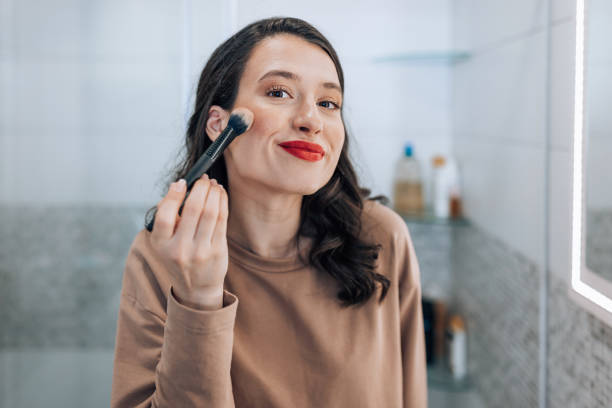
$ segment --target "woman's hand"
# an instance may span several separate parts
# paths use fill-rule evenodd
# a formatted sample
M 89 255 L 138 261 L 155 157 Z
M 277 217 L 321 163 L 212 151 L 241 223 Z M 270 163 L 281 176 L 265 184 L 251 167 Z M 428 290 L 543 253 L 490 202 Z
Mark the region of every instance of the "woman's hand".
M 228 249 L 226 236 L 228 215 L 228 199 L 226 191 L 214 179 L 210 180 L 205 173 L 193 186 L 185 202 L 181 216 L 178 212 L 186 192 L 185 180 L 181 180 L 172 184 L 167 194 L 158 205 L 150 242 L 169 272 L 172 284 L 172 292 L 178 301 L 187 306 L 200 309 L 217 309 L 222 307 L 223 297 L 223 284 L 228 266 Z

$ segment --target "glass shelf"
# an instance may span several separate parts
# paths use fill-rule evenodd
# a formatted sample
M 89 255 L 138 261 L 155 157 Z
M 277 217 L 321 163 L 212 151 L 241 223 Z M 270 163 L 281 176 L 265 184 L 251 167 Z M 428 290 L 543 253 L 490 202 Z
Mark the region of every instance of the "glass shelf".
M 440 390 L 454 392 L 468 392 L 474 390 L 474 385 L 471 378 L 468 374 L 462 380 L 455 379 L 449 369 L 442 363 L 435 363 L 427 366 L 427 378 L 428 386 Z
M 460 62 L 469 59 L 471 55 L 467 52 L 461 51 L 433 51 L 429 52 L 410 52 L 386 55 L 373 58 L 371 62 L 378 63 L 452 63 Z
M 453 218 L 443 218 L 435 216 L 432 212 L 426 212 L 422 215 L 411 215 L 399 214 L 405 222 L 427 224 L 441 225 L 456 226 L 465 226 L 469 225 L 469 220 L 463 217 Z

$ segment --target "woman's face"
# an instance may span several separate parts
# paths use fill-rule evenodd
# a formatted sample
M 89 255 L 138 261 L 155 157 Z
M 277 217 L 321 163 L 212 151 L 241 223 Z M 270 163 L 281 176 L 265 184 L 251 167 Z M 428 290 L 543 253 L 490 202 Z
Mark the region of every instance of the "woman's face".
M 254 118 L 251 128 L 233 141 L 224 153 L 231 189 L 253 188 L 305 195 L 313 194 L 329 181 L 336 167 L 344 141 L 345 130 L 341 117 L 342 94 L 335 66 L 330 57 L 319 47 L 293 35 L 277 35 L 261 41 L 254 49 L 248 61 L 239 84 L 239 90 L 234 106 L 248 108 L 253 112 Z M 279 144 L 290 141 L 303 141 L 321 146 L 323 156 L 298 150 L 282 148 Z

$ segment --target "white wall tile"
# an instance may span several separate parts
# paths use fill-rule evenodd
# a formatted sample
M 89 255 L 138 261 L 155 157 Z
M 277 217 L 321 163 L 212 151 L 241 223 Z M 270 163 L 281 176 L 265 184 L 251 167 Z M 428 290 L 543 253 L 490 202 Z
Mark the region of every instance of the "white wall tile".
M 80 137 L 77 130 L 55 129 L 51 128 L 43 131 L 28 129 L 19 130 L 12 133 L 12 152 L 13 158 L 10 176 L 13 180 L 12 187 L 8 195 L 8 202 L 13 203 L 20 203 L 35 206 L 42 206 L 48 204 L 64 204 L 80 201 L 83 190 L 85 174 L 89 164 L 85 159 Z
M 546 118 L 546 36 L 544 31 L 531 36 L 527 36 L 474 57 L 465 62 L 455 65 L 453 84 L 453 113 L 456 142 L 460 144 L 462 136 L 470 139 L 509 144 L 516 143 L 529 145 L 543 148 L 545 140 Z
M 585 72 L 585 112 L 586 126 L 585 130 L 589 133 L 606 134 L 610 134 L 612 127 L 612 115 L 610 115 L 610 102 L 612 99 L 612 78 L 610 74 L 612 70 L 612 57 L 606 62 L 588 62 Z
M 346 63 L 345 68 L 345 116 L 357 128 L 372 130 L 377 133 L 376 128 L 386 126 L 398 127 L 404 133 L 403 137 L 410 138 L 417 133 L 432 132 L 448 133 L 449 128 L 450 108 L 451 104 L 450 95 L 450 71 L 448 67 L 435 65 L 422 67 L 410 65 L 363 63 Z
M 551 17 L 552 21 L 556 21 L 569 18 L 574 18 L 576 14 L 576 0 L 550 0 L 551 8 Z
M 16 55 L 19 59 L 79 58 L 96 59 L 162 60 L 175 59 L 180 55 L 181 27 L 180 15 L 181 3 L 158 0 L 130 0 L 126 1 L 112 0 L 92 0 L 85 2 L 77 0 L 57 0 L 52 2 L 39 0 L 13 1 L 14 36 Z
M 463 177 L 463 197 L 466 216 L 484 230 L 499 238 L 512 248 L 516 249 L 539 266 L 543 265 L 544 210 L 545 188 L 544 150 L 516 145 L 474 141 L 467 138 L 461 138 L 454 143 Z
M 14 113 L 12 100 L 14 96 L 14 63 L 4 60 L 0 62 L 0 95 L 0 202 L 4 202 L 9 199 L 12 188 L 12 163 L 14 155 L 13 151 L 12 142 L 14 137 L 12 133 L 14 130 L 13 121 Z
M 19 177 L 32 177 L 46 168 L 44 189 L 36 197 L 17 178 L 11 187 L 7 175 L 1 181 L 15 201 L 84 202 L 156 202 L 161 188 L 157 183 L 181 142 L 186 109 L 194 109 L 184 101 L 194 96 L 198 78 L 211 52 L 226 38 L 228 5 L 223 2 L 191 2 L 189 49 L 190 57 L 183 60 L 183 3 L 130 1 L 126 2 L 97 0 L 92 2 L 38 3 L 31 1 L 22 2 L 11 13 L 20 27 L 14 41 L 22 53 L 8 62 L 15 65 L 11 108 L 12 129 L 3 143 L 12 152 L 28 153 L 38 144 L 54 154 L 55 162 L 36 152 L 19 165 Z M 238 28 L 259 18 L 282 14 L 305 18 L 326 34 L 339 52 L 346 74 L 347 115 L 356 141 L 368 149 L 356 167 L 363 167 L 367 185 L 377 192 L 391 196 L 393 165 L 406 140 L 411 140 L 425 164 L 433 153 L 450 154 L 450 67 L 443 65 L 398 65 L 372 64 L 371 57 L 395 52 L 444 50 L 450 47 L 450 0 L 439 0 L 425 4 L 414 0 L 407 2 L 387 1 L 374 7 L 366 2 L 319 3 L 321 7 L 276 1 L 260 2 L 238 2 Z M 369 16 L 368 29 L 354 31 L 351 27 L 365 15 Z M 189 63 L 187 83 L 182 82 L 183 62 Z M 52 184 L 62 179 L 67 180 L 61 188 Z M 41 44 L 36 42 L 37 35 L 45 36 Z M 381 133 L 385 135 L 384 147 L 380 142 Z M 139 163 L 133 170 L 129 163 Z
M 556 150 L 566 150 L 570 149 L 573 131 L 575 68 L 574 64 L 575 56 L 575 25 L 573 21 L 553 25 L 551 29 L 550 72 L 550 117 L 551 147 Z
M 135 61 L 141 61 L 148 60 L 170 62 L 180 58 L 181 46 L 181 3 L 158 0 L 131 0 L 127 1 L 113 0 L 97 0 L 80 3 L 82 28 L 79 33 L 82 38 L 81 45 L 81 54 L 89 59 L 118 61 L 116 59 Z
M 572 200 L 571 195 L 571 154 L 566 151 L 550 151 L 550 157 L 549 204 L 548 220 L 549 226 L 549 257 L 548 262 L 550 270 L 557 276 L 569 283 L 571 259 L 571 204 Z
M 535 29 L 542 29 L 546 26 L 547 10 L 547 0 L 526 0 L 504 1 L 476 0 L 453 1 L 453 38 L 455 47 L 459 49 L 478 50 L 491 47 L 500 42 L 506 41 L 512 38 L 526 34 Z
M 14 42 L 13 38 L 14 28 L 14 4 L 13 0 L 2 0 L 0 3 L 0 61 L 3 61 L 8 58 L 12 58 L 14 51 Z
M 82 170 L 86 178 L 83 193 L 82 201 L 89 203 L 122 204 L 139 204 L 146 203 L 153 205 L 159 201 L 169 164 L 173 163 L 180 146 L 181 138 L 152 137 L 146 140 L 141 137 L 134 137 L 133 133 L 128 131 L 108 133 L 100 130 L 92 130 L 84 146 L 83 152 L 87 166 Z
M 612 126 L 606 132 L 596 133 L 589 131 L 586 142 L 585 158 L 586 174 L 585 190 L 586 194 L 586 204 L 589 209 L 612 210 L 612 184 L 610 181 L 610 174 L 612 174 Z
M 160 63 L 118 62 L 109 63 L 91 63 L 82 65 L 81 97 L 83 122 L 87 128 L 105 129 L 150 128 L 153 133 L 168 134 L 175 124 L 181 124 L 180 77 L 181 73 L 179 63 Z
M 192 1 L 190 21 L 191 31 L 188 40 L 190 44 L 190 63 L 188 83 L 190 90 L 190 96 L 194 98 L 197 87 L 197 82 L 201 73 L 212 53 L 215 49 L 227 39 L 226 30 L 226 22 L 221 18 L 230 2 L 218 1 Z M 193 105 L 195 99 L 191 99 L 191 105 Z M 194 106 L 190 106 L 191 111 Z
M 55 1 L 35 0 L 20 1 L 13 1 L 12 17 L 14 21 L 14 46 L 16 57 L 20 59 L 31 58 L 37 59 L 53 57 L 74 57 L 78 55 L 81 49 L 81 41 L 82 36 L 81 25 L 81 9 L 79 0 L 59 0 Z
M 344 0 L 331 2 L 320 0 L 308 2 L 289 2 L 276 0 L 262 1 L 243 1 L 238 1 L 238 24 L 239 28 L 258 19 L 281 15 L 302 18 L 315 26 L 329 39 L 341 58 L 379 55 L 416 50 L 447 49 L 450 45 L 450 0 L 435 0 L 424 3 L 414 0 L 404 1 L 382 0 L 374 4 L 365 0 L 355 1 Z
M 44 130 L 50 127 L 69 129 L 78 128 L 82 120 L 81 109 L 84 103 L 81 98 L 82 73 L 81 64 L 71 61 L 47 60 L 45 61 L 24 61 L 15 63 L 13 76 L 14 80 L 13 91 L 11 98 L 14 113 L 13 124 L 16 128 Z

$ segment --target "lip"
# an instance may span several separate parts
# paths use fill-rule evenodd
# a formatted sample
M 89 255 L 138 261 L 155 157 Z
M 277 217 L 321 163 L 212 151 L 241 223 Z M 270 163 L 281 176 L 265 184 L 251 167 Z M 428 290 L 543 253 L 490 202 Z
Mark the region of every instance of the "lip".
M 313 162 L 318 161 L 322 159 L 325 153 L 323 148 L 319 145 L 314 143 L 307 142 L 302 140 L 293 140 L 295 141 L 290 141 L 279 143 L 282 148 L 289 153 L 301 159 Z

